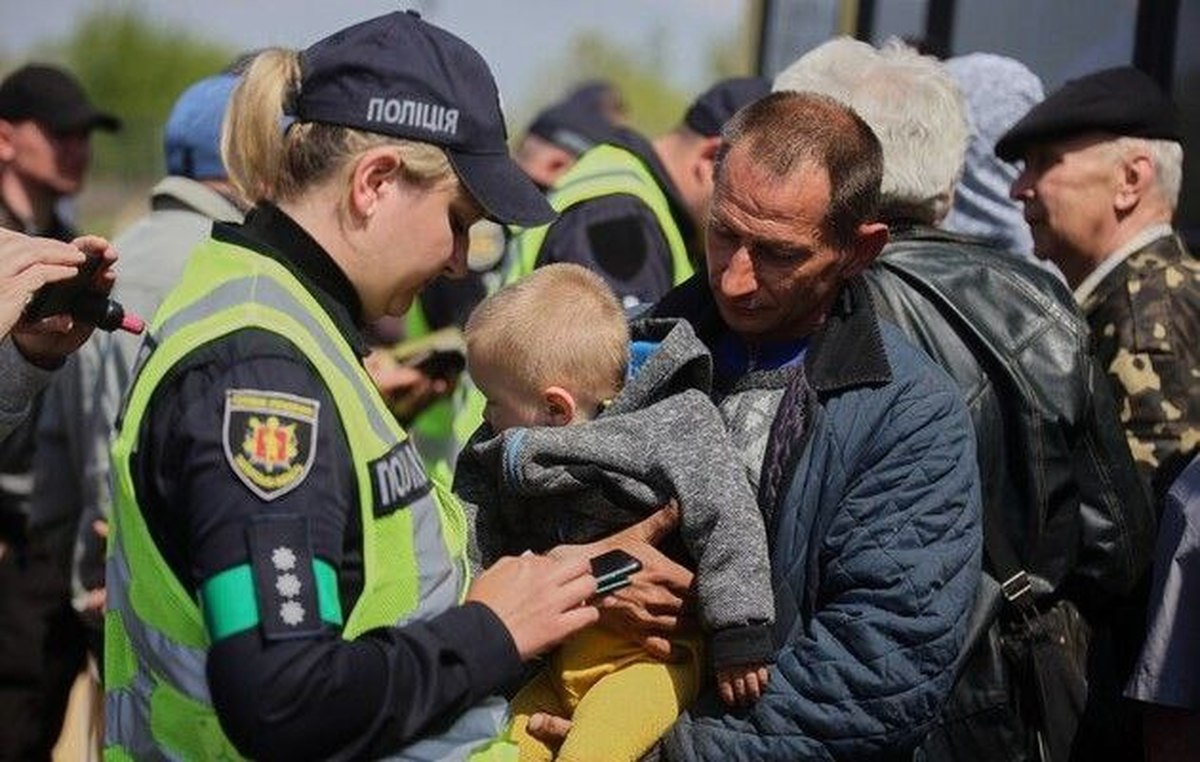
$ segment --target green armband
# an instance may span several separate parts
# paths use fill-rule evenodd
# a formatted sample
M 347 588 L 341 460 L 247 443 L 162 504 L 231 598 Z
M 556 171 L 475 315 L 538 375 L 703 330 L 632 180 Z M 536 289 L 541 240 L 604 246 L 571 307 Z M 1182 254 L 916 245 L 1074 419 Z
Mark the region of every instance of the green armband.
M 254 575 L 250 564 L 241 564 L 218 573 L 204 582 L 200 589 L 200 602 L 208 635 L 213 643 L 258 626 L 260 622 L 260 610 L 254 582 Z M 312 559 L 312 569 L 320 619 L 330 625 L 342 627 L 343 617 L 338 589 L 336 572 L 332 565 L 320 559 Z

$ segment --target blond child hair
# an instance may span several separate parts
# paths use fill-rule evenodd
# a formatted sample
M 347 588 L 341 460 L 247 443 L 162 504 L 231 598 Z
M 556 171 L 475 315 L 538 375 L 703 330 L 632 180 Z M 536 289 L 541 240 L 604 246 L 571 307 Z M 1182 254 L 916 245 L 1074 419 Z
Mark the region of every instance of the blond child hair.
M 560 263 L 544 266 L 486 299 L 472 312 L 465 329 L 469 366 L 486 365 L 500 372 L 529 394 L 537 394 L 550 385 L 559 385 L 571 392 L 582 405 L 597 406 L 612 398 L 623 386 L 629 360 L 629 330 L 624 312 L 612 290 L 601 277 L 579 265 Z

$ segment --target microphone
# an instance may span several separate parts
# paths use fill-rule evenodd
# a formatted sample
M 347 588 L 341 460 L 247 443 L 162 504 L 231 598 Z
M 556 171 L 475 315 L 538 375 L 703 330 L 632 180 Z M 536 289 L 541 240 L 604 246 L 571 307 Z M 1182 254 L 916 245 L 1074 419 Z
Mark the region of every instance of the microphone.
M 72 317 L 109 332 L 119 329 L 135 335 L 141 334 L 145 328 L 145 321 L 135 314 L 126 311 L 120 303 L 102 294 L 91 292 L 84 292 L 77 295 L 71 303 L 69 311 Z

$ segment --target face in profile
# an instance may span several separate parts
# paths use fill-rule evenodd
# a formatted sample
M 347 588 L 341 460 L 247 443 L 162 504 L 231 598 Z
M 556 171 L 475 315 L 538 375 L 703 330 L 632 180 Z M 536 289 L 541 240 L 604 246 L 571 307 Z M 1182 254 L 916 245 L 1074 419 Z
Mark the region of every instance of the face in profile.
M 551 142 L 533 134 L 526 134 L 514 154 L 514 159 L 518 165 L 534 183 L 544 190 L 549 189 L 567 171 L 575 164 L 576 157 L 569 152 Z
M 775 341 L 806 337 L 820 322 L 848 275 L 848 257 L 828 242 L 825 226 L 830 200 L 830 185 L 826 170 L 806 163 L 784 178 L 776 177 L 755 163 L 752 152 L 744 146 L 734 147 L 726 157 L 718 174 L 706 230 L 706 248 L 710 287 L 724 322 L 746 341 Z
M 1024 216 L 1033 237 L 1035 252 L 1041 258 L 1056 262 L 1063 262 L 1079 256 L 1092 258 L 1106 253 L 1104 220 L 1111 212 L 1119 176 L 1119 164 L 1111 138 L 1102 135 L 1090 134 L 1028 147 L 1025 153 L 1024 169 L 1012 185 L 1010 196 L 1024 205 Z
M 460 277 L 466 274 L 470 227 L 482 217 L 482 211 L 461 183 L 453 179 L 426 186 L 417 185 L 398 177 L 391 182 L 391 186 L 374 217 L 378 217 L 377 239 L 380 243 L 378 277 L 392 283 L 382 314 L 400 317 L 409 309 L 419 292 L 439 276 Z

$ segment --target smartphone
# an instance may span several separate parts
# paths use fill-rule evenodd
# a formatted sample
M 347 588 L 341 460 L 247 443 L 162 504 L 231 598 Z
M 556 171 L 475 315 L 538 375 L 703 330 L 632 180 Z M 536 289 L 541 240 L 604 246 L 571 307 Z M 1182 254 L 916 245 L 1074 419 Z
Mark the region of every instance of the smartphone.
M 39 289 L 25 309 L 24 314 L 25 318 L 31 321 L 58 314 L 69 313 L 73 305 L 81 294 L 87 292 L 93 284 L 94 276 L 103 264 L 103 256 L 89 254 L 75 276 L 65 280 L 48 284 Z
M 621 549 L 616 549 L 590 559 L 592 573 L 597 581 L 597 589 L 594 595 L 599 596 L 607 594 L 631 584 L 630 576 L 642 568 L 641 563 L 634 557 Z
M 460 352 L 451 350 L 433 350 L 425 354 L 402 361 L 402 364 L 408 365 L 420 371 L 430 378 L 454 381 L 466 369 L 466 356 Z

